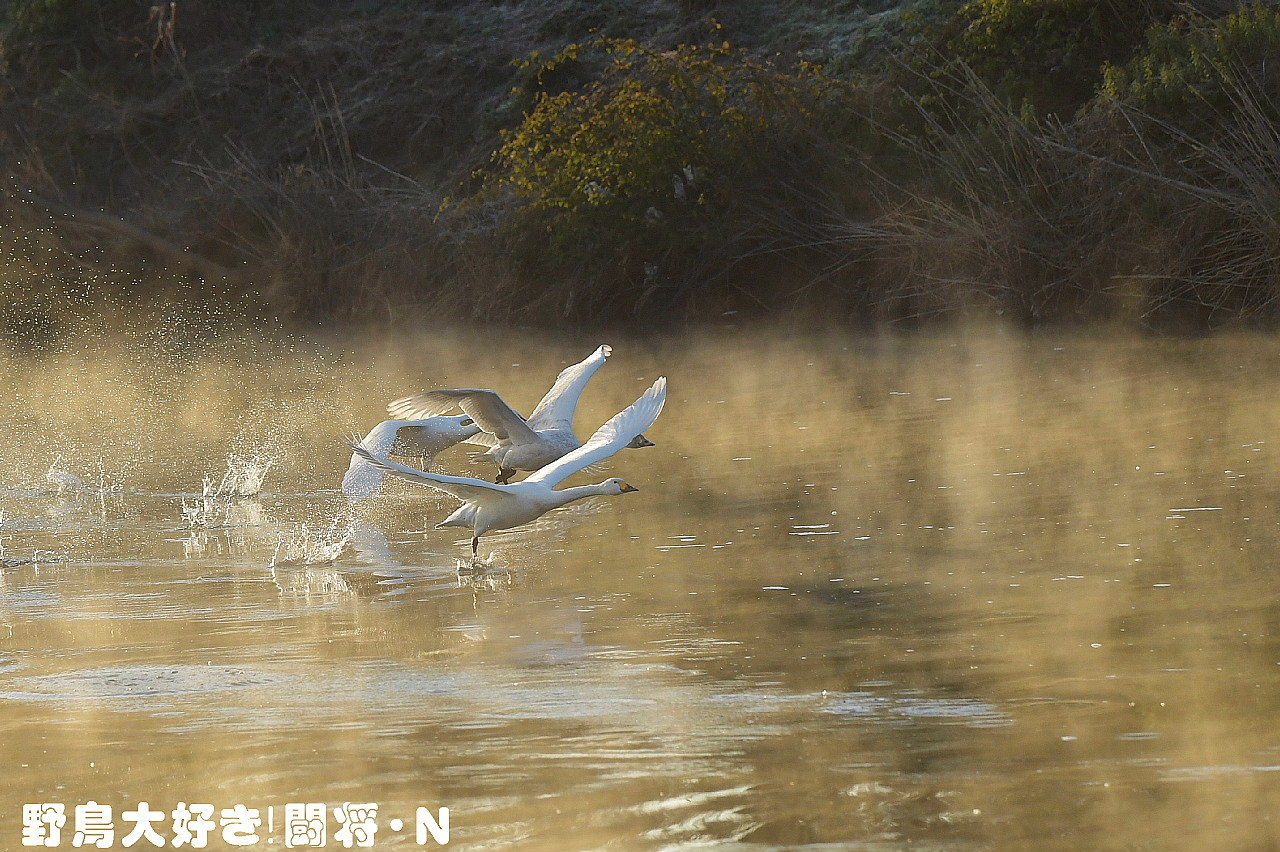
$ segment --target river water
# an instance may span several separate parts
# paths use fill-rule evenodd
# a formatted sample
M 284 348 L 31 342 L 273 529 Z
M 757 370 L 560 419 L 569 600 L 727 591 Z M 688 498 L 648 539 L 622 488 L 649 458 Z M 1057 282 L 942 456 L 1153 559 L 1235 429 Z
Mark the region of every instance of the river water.
M 391 338 L 201 342 L 128 338 L 0 357 L 0 745 L 0 848 L 20 848 L 23 803 L 65 803 L 67 812 L 90 799 L 121 811 L 199 803 L 260 810 L 259 848 L 281 848 L 286 803 L 378 803 L 376 848 L 413 849 L 416 807 L 450 808 L 450 848 L 544 850 L 772 849 L 929 850 L 1275 849 L 1280 842 L 1280 659 L 1276 504 L 1280 496 L 1280 342 L 1252 335 L 1181 341 L 975 331 L 913 336 L 800 335 L 740 328 L 660 341 L 544 340 L 533 334 L 429 333 Z M 466 531 L 432 529 L 456 503 L 402 481 L 354 508 L 336 490 L 349 455 L 342 442 L 378 422 L 387 399 L 429 387 L 492 386 L 527 413 L 560 370 L 604 341 L 616 349 L 583 398 L 577 425 L 583 437 L 665 374 L 672 391 L 649 448 L 623 451 L 608 469 L 642 490 L 576 506 L 481 544 L 490 570 L 459 574 Z M 202 485 L 255 466 L 266 473 L 257 496 L 203 500 Z M 437 459 L 445 471 L 493 476 L 458 447 Z

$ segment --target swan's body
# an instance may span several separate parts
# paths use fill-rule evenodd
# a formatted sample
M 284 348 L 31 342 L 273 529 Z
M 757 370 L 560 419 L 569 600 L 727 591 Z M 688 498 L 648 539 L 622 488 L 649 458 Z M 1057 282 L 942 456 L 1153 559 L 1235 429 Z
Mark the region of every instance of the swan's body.
M 425 472 L 381 458 L 358 445 L 352 445 L 356 454 L 381 470 L 450 494 L 465 502 L 437 527 L 464 526 L 473 529 L 472 548 L 474 557 L 478 551 L 479 538 L 487 532 L 521 526 L 552 510 L 590 496 L 619 494 L 639 490 L 614 477 L 601 483 L 555 490 L 555 486 L 571 475 L 613 455 L 628 445 L 657 419 L 666 400 L 666 381 L 664 377 L 659 379 L 636 402 L 607 422 L 584 444 L 541 468 L 523 481 L 511 484 L 497 484 L 474 478 Z
M 536 471 L 582 446 L 572 424 L 579 399 L 588 382 L 612 352 L 611 346 L 601 345 L 591 356 L 561 372 L 553 385 L 527 420 L 514 410 L 493 390 L 470 388 L 429 391 L 393 401 L 387 408 L 396 417 L 432 417 L 457 406 L 474 419 L 486 435 L 474 442 L 487 444 L 491 449 L 480 457 L 498 464 L 499 470 L 498 483 L 505 484 L 517 470 Z M 640 433 L 626 446 L 633 447 L 653 446 L 651 442 Z
M 411 420 L 388 420 L 376 425 L 359 444 L 373 454 L 383 456 L 394 454 L 419 457 L 425 460 L 425 466 L 429 467 L 435 455 L 480 433 L 480 428 L 467 416 L 445 416 Z M 371 496 L 379 489 L 386 473 L 357 454 L 353 452 L 348 470 L 343 479 L 343 494 L 352 499 L 361 499 Z

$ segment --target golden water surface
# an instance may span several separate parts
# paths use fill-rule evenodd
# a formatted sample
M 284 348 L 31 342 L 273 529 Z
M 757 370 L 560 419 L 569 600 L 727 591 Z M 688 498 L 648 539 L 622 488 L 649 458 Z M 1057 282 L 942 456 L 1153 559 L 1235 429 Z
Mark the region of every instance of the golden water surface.
M 1259 850 L 1280 848 L 1280 669 L 1277 500 L 1280 496 L 1280 343 L 1262 336 L 1179 342 L 976 332 L 910 337 L 806 336 L 741 328 L 654 342 L 457 333 L 311 342 L 110 340 L 0 357 L 0 684 L 0 849 L 20 848 L 22 803 L 99 801 L 119 810 L 193 802 L 276 810 L 258 848 L 282 848 L 279 815 L 286 802 L 379 803 L 377 848 L 412 849 L 414 808 L 451 808 L 451 848 L 542 850 L 772 849 L 929 850 Z M 649 449 L 623 451 L 602 476 L 623 476 L 641 492 L 580 505 L 481 544 L 492 570 L 459 575 L 466 531 L 432 529 L 456 503 L 401 481 L 352 509 L 336 490 L 349 455 L 342 440 L 377 423 L 388 398 L 436 386 L 492 386 L 527 413 L 560 370 L 604 341 L 616 349 L 584 397 L 576 426 L 583 437 L 665 373 L 672 392 Z M 229 460 L 271 461 L 260 496 L 202 501 L 202 480 L 221 481 Z M 443 470 L 493 477 L 460 446 L 437 459 Z

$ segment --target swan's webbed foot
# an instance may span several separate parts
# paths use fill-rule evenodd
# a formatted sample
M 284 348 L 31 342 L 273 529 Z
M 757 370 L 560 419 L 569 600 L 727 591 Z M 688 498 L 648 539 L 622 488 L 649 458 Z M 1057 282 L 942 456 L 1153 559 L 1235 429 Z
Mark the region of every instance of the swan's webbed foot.
M 495 480 L 495 484 L 509 484 L 510 479 L 516 472 L 516 470 L 511 468 L 500 468 L 498 476 Z

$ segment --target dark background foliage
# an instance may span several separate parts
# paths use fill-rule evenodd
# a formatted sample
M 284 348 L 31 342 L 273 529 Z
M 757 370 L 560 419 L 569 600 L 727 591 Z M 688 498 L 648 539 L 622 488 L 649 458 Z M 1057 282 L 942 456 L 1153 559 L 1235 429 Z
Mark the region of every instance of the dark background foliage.
M 785 4 L 704 0 L 532 0 L 510 3 L 389 0 L 178 0 L 14 0 L 4 7 L 0 118 L 8 269 L 0 283 L 12 303 L 92 279 L 108 290 L 221 282 L 304 321 L 393 321 L 416 313 L 479 320 L 668 324 L 738 313 L 816 312 L 841 322 L 905 321 L 991 310 L 1029 323 L 1114 321 L 1188 330 L 1275 320 L 1280 168 L 1277 56 L 1280 20 L 1275 4 L 1164 0 L 814 0 Z

